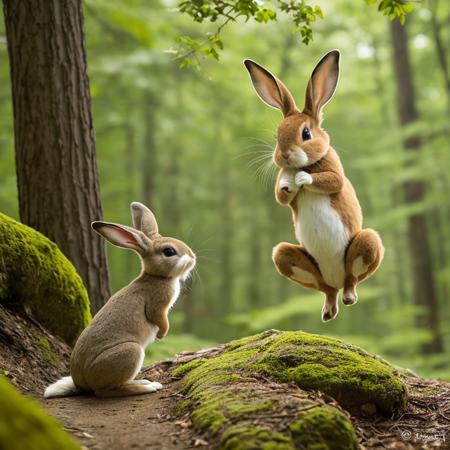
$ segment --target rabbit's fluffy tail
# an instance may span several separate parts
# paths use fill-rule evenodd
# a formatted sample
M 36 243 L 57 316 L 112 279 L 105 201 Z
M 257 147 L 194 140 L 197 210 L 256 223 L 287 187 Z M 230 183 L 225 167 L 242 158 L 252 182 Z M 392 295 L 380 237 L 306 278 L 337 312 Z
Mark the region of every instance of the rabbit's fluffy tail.
M 44 397 L 46 398 L 59 397 L 63 397 L 75 395 L 82 391 L 77 387 L 75 385 L 71 376 L 67 376 L 62 378 L 56 382 L 47 387 L 44 393 Z

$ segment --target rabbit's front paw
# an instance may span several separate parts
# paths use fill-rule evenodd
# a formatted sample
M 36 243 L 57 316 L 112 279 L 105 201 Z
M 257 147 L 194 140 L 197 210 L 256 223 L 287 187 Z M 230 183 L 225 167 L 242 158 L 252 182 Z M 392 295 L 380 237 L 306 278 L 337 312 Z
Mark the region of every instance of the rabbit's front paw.
M 279 182 L 279 189 L 287 193 L 291 193 L 295 191 L 296 189 L 295 177 L 290 174 L 285 173 L 281 178 Z
M 295 184 L 297 187 L 301 187 L 305 185 L 311 185 L 313 181 L 312 176 L 308 173 L 303 171 L 299 171 L 295 176 Z

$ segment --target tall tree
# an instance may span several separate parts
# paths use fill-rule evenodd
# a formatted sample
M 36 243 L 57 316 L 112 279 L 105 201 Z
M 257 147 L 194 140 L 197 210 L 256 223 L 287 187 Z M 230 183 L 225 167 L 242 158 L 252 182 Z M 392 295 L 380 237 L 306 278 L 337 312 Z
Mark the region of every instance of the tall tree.
M 432 340 L 423 347 L 424 352 L 443 352 L 442 338 L 439 331 L 439 308 L 434 276 L 428 226 L 425 214 L 421 212 L 414 212 L 408 218 L 408 240 L 412 262 L 413 296 L 416 305 L 425 309 L 419 318 L 419 325 L 428 328 L 432 333 Z M 392 45 L 392 56 L 396 83 L 398 116 L 400 125 L 405 126 L 417 120 L 418 116 L 408 44 L 408 27 L 406 22 L 403 26 L 396 20 L 390 23 L 390 29 Z M 425 197 L 426 187 L 422 180 L 409 180 L 404 183 L 405 203 L 412 204 L 422 201 Z M 403 146 L 406 152 L 413 155 L 417 155 L 421 147 L 421 139 L 417 136 L 407 137 L 403 142 Z
M 430 0 L 431 22 L 432 33 L 435 47 L 439 64 L 444 80 L 447 97 L 448 105 L 449 110 L 450 108 L 450 75 L 447 58 L 447 50 L 441 32 L 441 26 L 439 22 L 438 15 L 439 0 Z
M 10 66 L 14 115 L 14 125 L 17 179 L 21 220 L 46 235 L 56 243 L 73 263 L 83 279 L 90 296 L 92 313 L 97 312 L 110 295 L 109 280 L 105 249 L 101 240 L 90 228 L 90 221 L 102 218 L 102 213 L 91 106 L 84 41 L 83 18 L 81 0 L 24 0 L 19 2 L 12 0 L 3 0 Z

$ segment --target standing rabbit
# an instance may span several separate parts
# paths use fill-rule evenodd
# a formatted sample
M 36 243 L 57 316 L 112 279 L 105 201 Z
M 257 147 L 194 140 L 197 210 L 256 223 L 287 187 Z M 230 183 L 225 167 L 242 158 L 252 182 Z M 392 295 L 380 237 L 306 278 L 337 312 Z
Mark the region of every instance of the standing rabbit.
M 154 392 L 162 387 L 160 383 L 134 379 L 141 369 L 145 353 L 145 348 L 157 338 L 162 340 L 169 330 L 168 313 L 180 293 L 180 281 L 186 278 L 195 265 L 195 255 L 187 245 L 177 239 L 161 236 L 158 232 L 158 225 L 152 212 L 141 203 L 133 202 L 131 208 L 134 228 L 122 225 L 98 221 L 92 223 L 92 228 L 110 242 L 119 247 L 136 250 L 141 260 L 142 266 L 141 274 L 128 285 L 112 296 L 79 337 L 71 355 L 71 376 L 63 378 L 47 388 L 44 394 L 45 398 L 72 395 L 84 391 L 92 391 L 99 397 L 124 396 Z
M 251 60 L 245 60 L 244 64 L 249 71 L 255 90 L 265 103 L 280 110 L 285 117 L 277 129 L 277 143 L 272 160 L 280 169 L 276 183 L 275 192 L 278 203 L 291 207 L 296 237 L 300 244 L 279 243 L 273 250 L 273 261 L 280 274 L 305 287 L 323 292 L 326 298 L 322 311 L 322 321 L 334 320 L 338 312 L 338 291 L 343 288 L 343 304 L 352 306 L 357 300 L 356 285 L 374 273 L 383 258 L 384 249 L 379 235 L 373 229 L 362 229 L 362 214 L 353 186 L 346 177 L 339 157 L 330 144 L 329 136 L 321 127 L 323 107 L 333 95 L 338 81 L 339 71 L 339 51 L 333 50 L 324 56 L 316 66 L 307 85 L 304 110 L 299 111 L 291 94 L 284 84 L 265 69 Z

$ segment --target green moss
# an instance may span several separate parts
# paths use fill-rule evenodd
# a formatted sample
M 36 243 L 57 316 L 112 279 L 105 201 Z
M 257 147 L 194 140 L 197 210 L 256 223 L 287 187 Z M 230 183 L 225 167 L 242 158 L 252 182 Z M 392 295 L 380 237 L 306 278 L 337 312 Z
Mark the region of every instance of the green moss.
M 332 396 L 345 407 L 355 411 L 361 411 L 362 406 L 372 405 L 376 406 L 376 412 L 386 415 L 392 415 L 405 407 L 407 398 L 406 386 L 396 374 L 395 369 L 386 362 L 378 359 L 359 348 L 345 343 L 337 339 L 300 332 L 284 332 L 262 345 L 258 358 L 248 364 L 248 370 L 267 375 L 279 381 L 294 382 L 303 389 L 321 391 Z M 246 351 L 246 344 L 234 351 Z
M 176 368 L 172 371 L 172 376 L 178 378 L 180 378 L 187 374 L 188 372 L 202 364 L 204 360 L 204 358 L 196 358 Z
M 357 436 L 351 423 L 346 417 L 334 408 L 326 406 L 311 409 L 307 412 L 297 421 L 290 425 L 296 448 L 312 450 L 358 450 L 358 445 Z
M 340 403 L 353 411 L 371 410 L 386 415 L 390 415 L 403 409 L 406 403 L 407 395 L 406 386 L 396 374 L 396 370 L 386 362 L 378 359 L 361 349 L 343 342 L 337 339 L 300 332 L 281 332 L 271 331 L 233 342 L 229 346 L 222 354 L 198 363 L 190 362 L 176 369 L 177 374 L 187 374 L 185 383 L 194 385 L 202 379 L 214 384 L 224 382 L 225 377 L 234 377 L 238 374 L 248 376 L 254 374 L 268 376 L 280 382 L 295 382 L 301 389 L 322 391 L 332 396 Z
M 55 353 L 49 342 L 45 337 L 42 337 L 38 339 L 37 338 L 36 343 L 40 348 L 43 359 L 50 363 L 54 365 L 57 365 L 59 361 L 59 357 L 58 357 L 57 353 Z
M 191 419 L 196 427 L 219 440 L 223 449 L 243 450 L 252 448 L 283 449 L 299 448 L 311 450 L 350 450 L 358 448 L 356 434 L 349 419 L 336 408 L 321 403 L 305 391 L 321 391 L 332 396 L 342 405 L 357 413 L 390 414 L 397 413 L 404 407 L 407 397 L 406 387 L 398 376 L 395 368 L 385 361 L 376 358 L 361 349 L 332 338 L 298 332 L 271 331 L 232 342 L 222 352 L 210 358 L 202 357 L 179 366 L 172 373 L 181 378 L 186 397 L 183 402 L 183 410 L 191 411 Z M 272 417 L 283 416 L 282 426 Z M 295 389 L 283 383 L 294 383 L 301 389 Z M 262 426 L 255 428 L 255 423 Z
M 294 450 L 295 448 L 290 438 L 280 433 L 261 427 L 247 427 L 236 425 L 230 427 L 223 433 L 220 445 L 220 448 L 224 450 L 252 450 L 256 449 L 269 450 Z
M 0 449 L 9 450 L 21 450 L 25 449 L 34 450 L 76 450 L 81 447 L 67 434 L 60 428 L 56 421 L 45 414 L 44 412 L 37 404 L 21 395 L 7 383 L 7 381 L 0 377 L 0 397 L 1 401 L 0 416 Z
M 53 333 L 61 337 L 72 345 L 80 333 L 90 321 L 89 300 L 81 279 L 72 265 L 54 243 L 41 234 L 31 228 L 17 222 L 7 216 L 0 213 L 0 252 L 2 256 L 0 260 L 0 302 L 17 304 L 29 310 L 33 316 L 37 320 Z
M 255 413 L 272 410 L 272 402 L 269 400 L 264 401 L 264 400 L 259 401 L 257 400 L 250 403 L 242 403 L 241 401 L 231 402 L 227 407 L 228 412 L 230 417 L 234 419 L 238 419 L 243 416 L 247 416 Z

